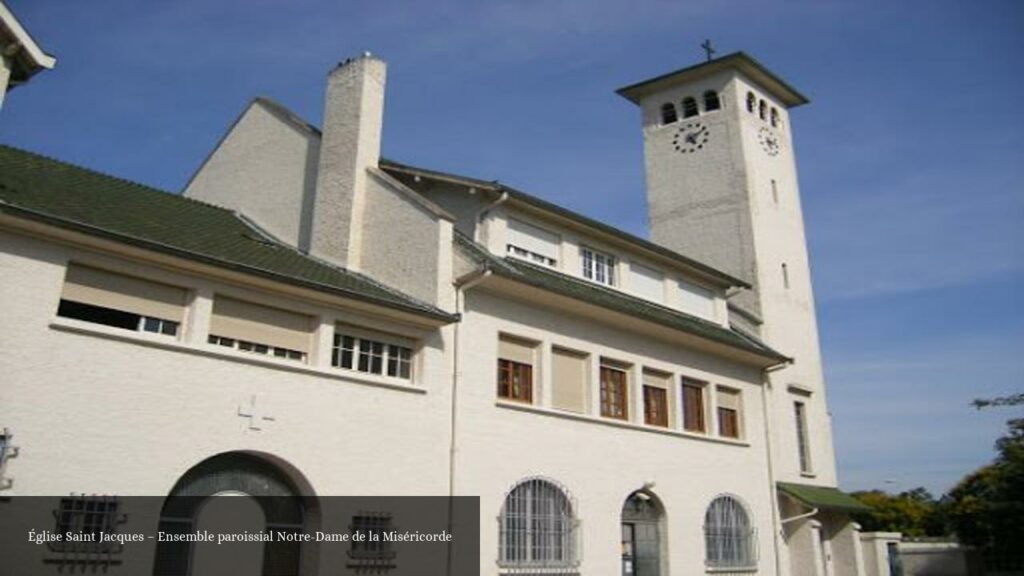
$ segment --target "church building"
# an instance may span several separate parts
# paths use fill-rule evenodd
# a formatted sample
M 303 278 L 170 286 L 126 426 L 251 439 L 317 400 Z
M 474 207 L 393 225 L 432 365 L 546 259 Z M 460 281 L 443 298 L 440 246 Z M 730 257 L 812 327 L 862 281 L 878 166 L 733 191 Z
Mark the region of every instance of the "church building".
M 134 496 L 281 496 L 295 499 L 294 509 L 263 510 L 262 523 L 294 530 L 339 530 L 368 520 L 321 513 L 317 499 L 329 496 L 470 496 L 479 498 L 479 575 L 691 576 L 864 576 L 858 526 L 848 516 L 863 506 L 838 488 L 789 112 L 809 100 L 745 53 L 734 53 L 622 88 L 617 93 L 637 106 L 645 163 L 649 240 L 481 176 L 452 174 L 380 157 L 387 65 L 369 54 L 342 62 L 327 75 L 323 118 L 318 128 L 264 97 L 249 102 L 178 195 L 0 145 L 0 298 L 4 320 L 0 325 L 0 497 L 57 496 L 56 528 L 85 523 L 116 531 L 119 498 Z M 200 574 L 195 550 L 152 543 L 122 548 L 40 546 L 33 574 L 101 567 L 109 574 Z M 425 574 L 386 550 L 303 544 L 278 548 L 253 562 L 252 574 Z M 202 509 L 165 510 L 153 523 L 196 527 Z

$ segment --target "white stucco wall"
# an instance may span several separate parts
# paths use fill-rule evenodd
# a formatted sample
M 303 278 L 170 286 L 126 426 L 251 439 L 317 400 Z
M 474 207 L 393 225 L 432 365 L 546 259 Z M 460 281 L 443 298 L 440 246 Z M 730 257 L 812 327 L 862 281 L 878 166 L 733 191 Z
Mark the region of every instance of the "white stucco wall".
M 402 291 L 421 300 L 448 310 L 454 309 L 454 294 L 452 286 L 452 222 L 434 210 L 400 182 L 378 170 L 372 170 L 366 182 L 365 200 L 371 208 L 365 211 L 359 233 L 362 252 L 360 259 L 363 273 L 390 286 L 400 286 Z
M 534 475 L 553 479 L 567 488 L 577 503 L 582 539 L 581 574 L 621 575 L 620 523 L 622 506 L 629 494 L 653 481 L 653 491 L 667 511 L 667 561 L 671 574 L 700 574 L 704 572 L 703 521 L 707 506 L 719 494 L 734 494 L 747 506 L 758 532 L 759 574 L 774 574 L 771 500 L 774 491 L 768 480 L 761 408 L 759 371 L 648 337 L 548 308 L 543 303 L 514 301 L 507 296 L 475 291 L 469 292 L 459 338 L 460 371 L 455 486 L 457 493 L 481 495 L 482 535 L 482 574 L 496 574 L 498 515 L 506 493 L 518 482 Z M 542 351 L 556 345 L 591 354 L 591 389 L 597 390 L 597 361 L 601 355 L 632 364 L 631 423 L 624 424 L 593 416 L 578 416 L 544 407 L 522 407 L 496 400 L 495 370 L 499 332 L 540 341 Z M 676 384 L 681 374 L 742 390 L 744 440 L 739 442 L 657 429 L 640 424 L 643 414 L 636 393 L 637 375 L 644 366 L 671 373 Z M 540 402 L 551 383 L 543 351 L 535 377 L 535 397 Z
M 282 241 L 303 249 L 308 249 L 320 138 L 314 131 L 295 122 L 285 122 L 270 109 L 273 105 L 257 98 L 250 104 L 186 186 L 183 195 L 240 212 L 263 229 Z
M 222 452 L 244 450 L 268 454 L 301 471 L 305 482 L 319 495 L 445 494 L 447 490 L 448 368 L 443 330 L 423 334 L 412 385 L 329 367 L 330 335 L 335 320 L 367 324 L 365 314 L 301 301 L 65 247 L 3 232 L 0 236 L 0 268 L 5 278 L 19 278 L 0 287 L 5 319 L 0 328 L 4 381 L 0 391 L 0 421 L 14 432 L 22 452 L 6 469 L 15 484 L 4 495 L 89 493 L 127 495 L 163 495 L 193 465 Z M 191 317 L 209 309 L 211 294 L 226 294 L 306 313 L 321 320 L 324 331 L 308 365 L 218 349 L 207 344 L 202 322 L 177 340 L 55 317 L 68 259 L 130 273 L 192 289 Z M 237 415 L 255 395 L 258 408 L 274 418 L 259 431 L 249 430 L 248 419 Z

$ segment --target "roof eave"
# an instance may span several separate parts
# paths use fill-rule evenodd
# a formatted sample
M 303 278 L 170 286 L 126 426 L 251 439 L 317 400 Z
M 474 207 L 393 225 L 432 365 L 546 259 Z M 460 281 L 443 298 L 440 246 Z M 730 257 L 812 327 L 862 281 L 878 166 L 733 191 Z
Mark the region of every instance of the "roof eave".
M 258 276 L 286 284 L 329 293 L 378 306 L 397 309 L 403 312 L 442 322 L 446 324 L 459 321 L 460 316 L 439 310 L 431 310 L 380 299 L 354 291 L 285 275 L 272 271 L 222 259 L 116 232 L 0 201 L 0 212 L 13 216 L 88 235 L 118 242 L 202 263 Z
M 796 107 L 811 102 L 808 98 L 745 52 L 740 51 L 713 60 L 677 70 L 618 89 L 616 93 L 638 105 L 650 94 L 682 81 L 700 78 L 728 68 L 734 68 L 762 86 L 789 108 Z
M 44 52 L 20 23 L 14 15 L 4 4 L 0 1 L 0 22 L 21 47 L 23 52 L 30 62 L 30 69 L 25 72 L 30 76 L 41 69 L 52 69 L 56 63 L 56 58 Z

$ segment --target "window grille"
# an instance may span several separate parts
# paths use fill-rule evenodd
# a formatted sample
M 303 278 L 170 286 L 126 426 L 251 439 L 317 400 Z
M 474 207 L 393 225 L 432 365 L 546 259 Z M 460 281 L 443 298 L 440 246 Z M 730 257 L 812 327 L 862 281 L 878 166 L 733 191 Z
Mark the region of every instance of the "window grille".
M 499 519 L 499 563 L 504 574 L 576 574 L 574 567 L 578 565 L 576 538 L 577 523 L 573 511 L 574 507 L 565 491 L 550 481 L 535 478 L 521 482 L 506 497 Z
M 676 122 L 678 119 L 676 109 L 673 103 L 664 103 L 661 108 L 661 112 L 662 124 L 670 124 Z
M 11 479 L 6 477 L 5 472 L 6 463 L 11 458 L 17 456 L 18 452 L 18 448 L 11 445 L 13 435 L 8 428 L 3 428 L 0 432 L 0 490 L 7 489 L 11 487 L 13 483 Z
M 395 568 L 396 551 L 392 549 L 392 543 L 385 540 L 384 533 L 394 530 L 392 517 L 389 513 L 375 512 L 361 512 L 352 517 L 352 522 L 349 528 L 353 534 L 362 533 L 364 539 L 352 539 L 348 554 L 350 561 L 348 566 L 366 572 L 379 573 Z
M 705 111 L 712 111 L 720 109 L 720 100 L 718 94 L 712 90 L 707 90 L 703 95 Z
M 780 118 L 778 110 L 772 106 L 770 113 L 770 120 L 771 126 L 776 127 L 780 124 Z
M 756 101 L 756 97 L 752 92 L 748 92 L 746 99 L 746 105 L 748 112 L 752 113 L 755 111 Z
M 767 103 L 763 100 L 759 100 L 759 111 L 758 113 L 761 120 L 765 120 L 767 115 Z
M 720 496 L 711 503 L 706 513 L 704 527 L 706 547 L 706 565 L 713 568 L 749 568 L 757 565 L 756 532 L 750 525 L 747 513 L 743 506 L 736 498 L 729 496 Z
M 113 557 L 122 553 L 123 545 L 110 541 L 100 542 L 101 534 L 112 534 L 118 532 L 118 526 L 126 521 L 125 515 L 120 513 L 118 499 L 114 497 L 100 496 L 73 495 L 65 498 L 61 498 L 57 509 L 52 512 L 56 522 L 54 532 L 62 535 L 73 534 L 76 541 L 49 542 L 48 547 L 52 551 L 60 554 L 56 557 L 47 558 L 45 562 L 67 566 L 80 566 L 83 572 L 89 567 L 105 571 L 111 564 L 120 564 L 121 560 Z

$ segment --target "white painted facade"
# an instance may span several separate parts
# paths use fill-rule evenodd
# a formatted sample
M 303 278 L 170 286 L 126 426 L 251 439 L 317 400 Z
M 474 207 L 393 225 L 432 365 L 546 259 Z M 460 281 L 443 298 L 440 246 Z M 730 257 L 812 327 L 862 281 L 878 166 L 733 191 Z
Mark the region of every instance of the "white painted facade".
M 12 430 L 20 452 L 3 470 L 13 484 L 0 495 L 166 495 L 188 469 L 216 455 L 243 452 L 267 459 L 307 495 L 469 495 L 481 497 L 481 573 L 623 575 L 623 506 L 635 492 L 657 505 L 656 567 L 630 564 L 630 575 L 756 574 L 765 576 L 860 575 L 857 533 L 844 515 L 830 513 L 787 522 L 809 511 L 776 492 L 777 480 L 835 486 L 835 472 L 787 114 L 779 101 L 785 134 L 781 166 L 754 159 L 757 126 L 743 114 L 743 75 L 728 71 L 656 93 L 642 103 L 653 238 L 680 255 L 564 211 L 553 209 L 489 183 L 379 161 L 385 65 L 368 54 L 342 64 L 329 75 L 322 133 L 273 103 L 258 98 L 244 111 L 186 187 L 185 197 L 235 210 L 259 232 L 322 261 L 346 267 L 455 316 L 447 321 L 132 246 L 11 216 L 0 215 L 0 268 L 7 279 L 0 290 L 6 320 L 0 327 L 4 380 L 0 390 L 0 426 Z M 57 315 L 69 262 L 177 287 L 188 293 L 178 336 L 131 332 Z M 510 490 L 536 477 L 563 489 L 572 505 L 572 557 L 558 568 L 516 567 L 500 558 L 499 518 Z M 257 355 L 209 343 L 211 316 L 218 295 L 308 316 L 309 348 L 302 362 Z M 695 166 L 661 151 L 675 126 L 657 126 L 656 106 L 707 86 L 719 90 L 723 109 L 698 117 L 721 136 Z M 413 349 L 409 380 L 331 366 L 335 333 L 389 338 Z M 743 567 L 709 567 L 704 518 L 714 500 L 723 496 L 739 503 L 748 518 L 753 552 Z M 592 286 L 643 314 L 541 286 L 482 265 L 466 242 L 495 262 L 528 262 L 563 282 Z M 526 398 L 500 397 L 501 338 L 528 343 L 531 380 Z M 583 359 L 581 406 L 566 410 L 555 374 L 555 354 Z M 799 472 L 792 399 L 806 401 L 813 476 Z M 609 417 L 602 393 L 602 365 L 624 373 L 624 418 Z M 303 574 L 345 573 L 335 551 L 325 547 L 304 553 Z M 752 190 L 770 175 L 787 191 L 786 207 L 767 206 Z M 683 383 L 703 387 L 699 428 L 688 430 Z M 736 336 L 730 316 L 735 305 L 762 320 L 759 335 Z M 682 190 L 671 181 L 705 191 L 706 219 L 677 201 Z M 587 273 L 587 250 L 609 257 L 613 278 Z M 791 265 L 791 288 L 782 289 L 770 271 L 781 257 Z M 678 237 L 664 231 L 684 220 L 695 237 Z M 758 336 L 795 363 L 753 343 Z M 401 565 L 393 574 L 417 573 Z

